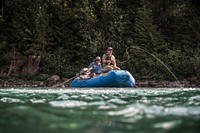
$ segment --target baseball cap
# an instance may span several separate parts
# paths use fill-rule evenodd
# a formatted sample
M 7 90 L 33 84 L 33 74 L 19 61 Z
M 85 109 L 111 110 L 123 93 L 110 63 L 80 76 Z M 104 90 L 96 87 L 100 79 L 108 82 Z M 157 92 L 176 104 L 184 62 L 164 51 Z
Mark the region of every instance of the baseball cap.
M 113 50 L 113 48 L 112 47 L 108 47 L 107 50 Z
M 96 60 L 100 60 L 102 59 L 98 56 L 94 59 Z

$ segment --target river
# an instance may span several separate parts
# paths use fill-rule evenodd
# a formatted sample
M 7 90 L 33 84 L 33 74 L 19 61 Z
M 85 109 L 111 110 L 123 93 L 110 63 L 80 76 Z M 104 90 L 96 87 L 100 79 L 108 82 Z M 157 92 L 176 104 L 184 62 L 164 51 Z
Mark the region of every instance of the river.
M 88 88 L 82 89 L 68 88 L 64 89 L 58 88 L 54 89 L 46 88 L 0 88 L 0 133 L 151 133 L 199 133 L 200 129 L 200 89 L 196 88 L 167 88 L 163 89 L 159 88 L 139 88 L 133 89 L 125 88 Z

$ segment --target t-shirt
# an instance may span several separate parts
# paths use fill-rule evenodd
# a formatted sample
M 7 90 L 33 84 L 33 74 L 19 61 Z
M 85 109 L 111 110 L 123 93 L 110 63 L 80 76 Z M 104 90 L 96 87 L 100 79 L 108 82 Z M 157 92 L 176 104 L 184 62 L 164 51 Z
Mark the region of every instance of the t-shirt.
M 99 74 L 97 73 L 101 73 L 102 68 L 101 64 L 98 64 L 98 65 L 94 62 L 92 62 L 89 66 L 89 68 L 93 67 L 93 68 L 90 72 L 90 74 L 94 73 Z

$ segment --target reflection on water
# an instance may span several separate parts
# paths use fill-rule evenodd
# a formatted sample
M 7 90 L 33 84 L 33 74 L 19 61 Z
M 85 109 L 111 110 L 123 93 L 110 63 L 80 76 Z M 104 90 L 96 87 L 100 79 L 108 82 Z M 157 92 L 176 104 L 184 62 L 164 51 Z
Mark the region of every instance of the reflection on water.
M 29 88 L 20 88 L 16 89 L 8 88 L 6 89 L 0 89 L 0 133 L 26 133 L 27 131 L 31 133 L 66 133 L 71 132 L 78 133 L 76 132 L 85 133 L 112 133 L 114 132 L 119 133 L 123 132 L 127 133 L 140 132 L 140 133 L 145 132 L 163 133 L 168 132 L 179 132 L 183 133 L 189 132 L 196 133 L 200 131 L 200 89 L 189 88 L 187 89 L 168 89 L 170 88 L 162 89 L 125 89 L 121 88 L 115 89 L 111 88 L 91 89 L 67 89 Z

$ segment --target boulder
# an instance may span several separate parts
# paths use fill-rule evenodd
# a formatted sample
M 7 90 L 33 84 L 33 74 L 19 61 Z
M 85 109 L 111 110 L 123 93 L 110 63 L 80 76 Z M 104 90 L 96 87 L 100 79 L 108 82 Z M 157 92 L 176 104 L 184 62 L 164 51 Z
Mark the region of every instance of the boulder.
M 57 83 L 59 83 L 57 82 L 61 79 L 60 78 L 58 75 L 54 75 L 49 78 L 47 80 L 45 84 L 47 86 L 51 86 Z

